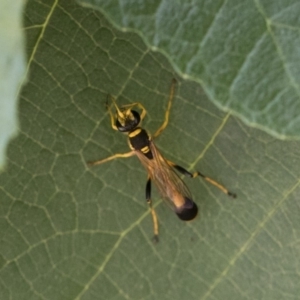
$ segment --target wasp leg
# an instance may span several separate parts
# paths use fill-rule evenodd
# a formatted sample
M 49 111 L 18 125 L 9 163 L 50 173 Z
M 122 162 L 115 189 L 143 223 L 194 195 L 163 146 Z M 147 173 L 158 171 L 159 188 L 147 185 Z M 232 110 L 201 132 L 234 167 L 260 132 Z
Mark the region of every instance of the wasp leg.
M 182 167 L 177 165 L 170 161 L 167 161 L 170 166 L 174 167 L 177 171 L 186 176 L 193 178 L 195 178 L 199 176 L 211 184 L 215 186 L 220 189 L 220 190 L 226 194 L 231 197 L 236 198 L 236 194 L 231 192 L 224 186 L 212 179 L 197 171 L 193 173 L 191 173 Z
M 118 131 L 118 129 L 116 125 L 115 124 L 115 117 L 113 113 L 109 104 L 108 105 L 108 100 L 107 98 L 106 104 L 106 108 L 108 109 L 111 121 L 111 126 L 114 130 Z M 108 97 L 110 97 L 113 103 L 115 103 L 115 99 L 112 96 L 108 95 Z
M 174 97 L 175 90 L 175 86 L 177 82 L 175 78 L 173 78 L 170 90 L 168 102 L 167 108 L 165 114 L 165 118 L 163 123 L 158 129 L 153 136 L 154 138 L 160 135 L 165 128 L 167 127 L 169 120 L 169 116 L 172 103 L 172 101 Z
M 158 234 L 158 221 L 156 213 L 152 206 L 151 193 L 151 179 L 149 176 L 146 185 L 146 200 L 148 204 L 151 211 L 152 218 L 153 222 L 154 235 L 153 239 L 154 243 L 157 243 L 159 241 Z
M 136 154 L 135 153 L 134 151 L 131 151 L 127 153 L 123 153 L 115 154 L 113 155 L 104 159 L 90 162 L 87 162 L 88 165 L 91 166 L 99 165 L 108 161 L 119 158 L 127 158 L 132 156 Z

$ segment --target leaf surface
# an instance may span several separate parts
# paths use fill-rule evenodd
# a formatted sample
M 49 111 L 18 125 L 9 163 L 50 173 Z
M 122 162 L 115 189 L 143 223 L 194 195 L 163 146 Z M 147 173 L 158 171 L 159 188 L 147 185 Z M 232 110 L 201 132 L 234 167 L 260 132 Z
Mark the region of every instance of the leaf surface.
M 279 141 L 259 130 L 247 127 L 232 115 L 221 112 L 209 101 L 198 83 L 182 80 L 176 75 L 163 55 L 150 51 L 136 34 L 119 32 L 110 25 L 101 14 L 90 9 L 84 9 L 68 1 L 40 2 L 28 1 L 25 22 L 28 39 L 28 57 L 34 56 L 28 63 L 30 78 L 22 92 L 20 107 L 20 135 L 9 145 L 7 170 L 0 174 L 0 299 L 202 299 L 299 299 L 299 245 L 300 227 L 299 212 L 300 144 L 295 141 Z M 152 222 L 144 196 L 147 175 L 136 157 L 116 160 L 93 168 L 88 168 L 85 162 L 128 151 L 126 137 L 112 129 L 105 105 L 107 94 L 114 95 L 120 105 L 138 101 L 146 107 L 148 114 L 142 125 L 153 133 L 163 122 L 171 80 L 175 76 L 179 80 L 168 126 L 155 143 L 166 157 L 191 171 L 198 170 L 220 182 L 239 195 L 235 201 L 201 179 L 185 179 L 200 210 L 199 216 L 192 222 L 182 223 L 161 199 L 153 187 L 153 199 L 160 224 L 160 241 L 156 246 L 152 242 Z
M 280 138 L 293 137 L 300 138 L 300 75 L 299 71 L 300 65 L 300 41 L 299 28 L 300 2 L 296 0 L 257 0 L 211 1 L 207 0 L 189 1 L 148 0 L 144 1 L 127 0 L 123 1 L 89 0 L 80 0 L 81 4 L 101 10 L 115 25 L 125 31 L 130 30 L 139 33 L 149 47 L 164 53 L 168 58 L 174 69 L 184 77 L 200 82 L 209 98 L 219 107 L 238 116 L 246 123 L 264 130 Z

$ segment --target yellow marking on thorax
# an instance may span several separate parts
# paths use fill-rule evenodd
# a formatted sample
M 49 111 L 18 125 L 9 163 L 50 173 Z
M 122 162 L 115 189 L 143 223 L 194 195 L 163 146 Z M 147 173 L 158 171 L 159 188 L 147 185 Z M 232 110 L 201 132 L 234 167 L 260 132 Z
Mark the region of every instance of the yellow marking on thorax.
M 143 130 L 140 128 L 138 128 L 132 132 L 131 132 L 127 135 L 131 138 L 136 136 Z

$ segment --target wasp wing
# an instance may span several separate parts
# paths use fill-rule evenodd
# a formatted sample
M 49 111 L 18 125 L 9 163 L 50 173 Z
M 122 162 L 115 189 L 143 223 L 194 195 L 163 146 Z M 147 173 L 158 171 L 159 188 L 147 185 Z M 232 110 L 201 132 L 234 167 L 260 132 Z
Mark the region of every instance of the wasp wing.
M 174 210 L 178 213 L 183 209 L 188 209 L 194 206 L 191 194 L 189 190 L 185 184 L 177 174 L 172 166 L 169 165 L 169 164 L 160 153 L 153 141 L 150 141 L 149 147 L 153 155 L 153 159 L 148 159 L 141 151 L 136 151 L 136 154 L 146 169 L 152 181 L 154 182 L 163 198 L 167 200 L 171 205 Z

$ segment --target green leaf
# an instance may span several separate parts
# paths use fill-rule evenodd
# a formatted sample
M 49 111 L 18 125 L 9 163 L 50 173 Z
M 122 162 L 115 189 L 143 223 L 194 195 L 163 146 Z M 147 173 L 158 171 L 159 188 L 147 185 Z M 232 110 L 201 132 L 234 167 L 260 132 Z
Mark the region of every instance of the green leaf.
M 300 136 L 300 72 L 300 43 L 299 26 L 300 4 L 298 0 L 250 1 L 246 0 L 218 1 L 201 0 L 195 1 L 175 1 L 149 0 L 145 1 L 125 0 L 121 1 L 113 0 L 79 0 L 83 5 L 99 9 L 118 27 L 125 31 L 132 30 L 140 34 L 148 46 L 165 54 L 176 71 L 185 77 L 200 82 L 209 98 L 219 107 L 238 116 L 246 123 L 262 129 L 280 138 Z
M 24 1 L 20 1 L 0 0 L 0 43 L 1 47 L 0 64 L 0 170 L 4 166 L 7 146 L 9 141 L 17 132 L 17 103 L 18 93 L 21 82 L 24 78 L 25 68 L 23 32 L 21 23 L 24 3 Z
M 91 9 L 85 9 L 68 1 L 31 1 L 27 3 L 25 22 L 27 36 L 29 79 L 21 94 L 20 113 L 20 135 L 8 145 L 8 167 L 0 176 L 0 299 L 201 299 L 209 300 L 222 299 L 297 299 L 299 294 L 299 265 L 298 261 L 300 228 L 299 210 L 300 144 L 294 141 L 285 142 L 277 140 L 263 132 L 246 126 L 232 115 L 221 112 L 208 100 L 198 83 L 181 80 L 173 71 L 166 58 L 159 53 L 150 51 L 136 34 L 119 32 L 109 24 L 101 14 Z M 126 137 L 112 129 L 105 105 L 107 94 L 114 95 L 120 105 L 140 101 L 148 111 L 143 126 L 153 133 L 163 121 L 172 77 L 179 79 L 168 127 L 155 142 L 166 157 L 191 171 L 198 170 L 220 182 L 239 196 L 232 200 L 215 187 L 199 179 L 185 179 L 200 210 L 199 216 L 192 222 L 184 223 L 161 201 L 158 192 L 153 188 L 153 199 L 160 224 L 160 241 L 156 246 L 152 242 L 152 221 L 145 199 L 145 183 L 147 174 L 136 157 L 116 160 L 93 168 L 88 168 L 85 162 L 128 151 Z

